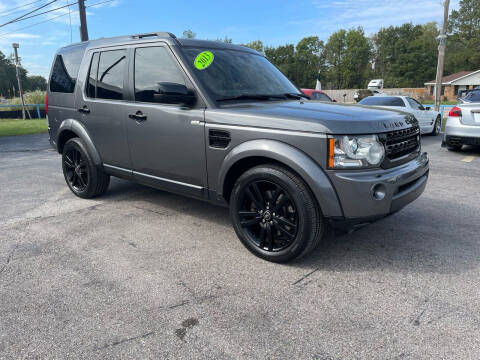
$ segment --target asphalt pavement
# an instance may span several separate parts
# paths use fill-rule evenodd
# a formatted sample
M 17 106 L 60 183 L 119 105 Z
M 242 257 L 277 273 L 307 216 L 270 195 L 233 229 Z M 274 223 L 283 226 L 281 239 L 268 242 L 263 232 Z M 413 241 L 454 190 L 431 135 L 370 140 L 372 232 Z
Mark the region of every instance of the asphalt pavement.
M 423 145 L 431 159 L 430 179 L 425 192 L 419 199 L 398 213 L 349 235 L 328 236 L 311 255 L 289 264 L 279 265 L 256 258 L 243 247 L 231 227 L 227 209 L 116 179 L 105 196 L 92 200 L 77 199 L 67 188 L 61 171 L 60 156 L 50 149 L 46 135 L 0 138 L 0 359 L 35 358 L 246 359 L 479 359 L 480 349 L 480 149 L 469 148 L 458 154 L 440 147 L 440 137 L 423 137 Z

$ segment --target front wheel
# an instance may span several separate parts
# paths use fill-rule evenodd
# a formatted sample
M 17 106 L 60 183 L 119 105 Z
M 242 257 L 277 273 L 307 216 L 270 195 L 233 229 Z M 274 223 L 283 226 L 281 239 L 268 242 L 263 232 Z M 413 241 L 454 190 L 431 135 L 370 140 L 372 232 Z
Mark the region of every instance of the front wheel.
M 266 260 L 276 262 L 286 262 L 305 255 L 314 249 L 322 237 L 324 228 L 322 215 L 311 192 L 301 178 L 287 169 L 276 165 L 262 165 L 253 168 L 242 174 L 235 184 L 230 197 L 230 211 L 235 231 L 242 242 L 252 253 Z
M 441 118 L 439 115 L 436 119 L 433 130 L 432 131 L 431 135 L 433 136 L 437 136 L 441 131 Z

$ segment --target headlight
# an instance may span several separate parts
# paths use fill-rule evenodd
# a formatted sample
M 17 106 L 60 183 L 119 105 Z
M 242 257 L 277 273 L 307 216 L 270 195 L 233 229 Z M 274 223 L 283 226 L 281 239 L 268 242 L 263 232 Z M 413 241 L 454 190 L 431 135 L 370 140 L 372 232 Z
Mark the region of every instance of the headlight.
M 385 155 L 385 150 L 383 145 L 379 140 L 377 135 L 342 136 L 334 136 L 328 139 L 329 143 L 329 153 L 328 162 L 329 168 L 336 169 L 364 168 L 375 167 L 381 164 Z

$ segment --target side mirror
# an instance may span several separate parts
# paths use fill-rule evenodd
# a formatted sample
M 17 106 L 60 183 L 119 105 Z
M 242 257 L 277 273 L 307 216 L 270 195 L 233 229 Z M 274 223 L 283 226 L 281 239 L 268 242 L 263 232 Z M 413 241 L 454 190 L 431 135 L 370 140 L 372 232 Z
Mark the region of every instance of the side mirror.
M 337 102 L 337 100 L 333 99 L 332 102 Z
M 427 111 L 431 110 L 431 107 L 425 107 L 426 112 Z
M 157 83 L 157 87 L 155 92 L 153 95 L 154 102 L 158 102 L 172 104 L 177 104 L 190 105 L 194 103 L 196 98 L 194 92 L 182 84 L 165 82 Z

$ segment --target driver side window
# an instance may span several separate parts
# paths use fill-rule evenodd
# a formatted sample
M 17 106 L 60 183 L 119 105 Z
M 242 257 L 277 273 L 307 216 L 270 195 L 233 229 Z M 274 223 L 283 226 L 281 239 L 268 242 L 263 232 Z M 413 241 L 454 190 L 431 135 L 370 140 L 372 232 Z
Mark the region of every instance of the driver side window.
M 408 101 L 413 109 L 418 110 L 424 110 L 424 107 L 414 99 L 412 98 L 407 98 Z
M 135 101 L 142 102 L 158 103 L 162 102 L 154 95 L 158 93 L 158 83 L 166 82 L 171 83 L 186 85 L 184 77 L 175 59 L 169 53 L 167 48 L 158 46 L 156 47 L 144 47 L 135 49 L 135 69 L 134 73 Z

